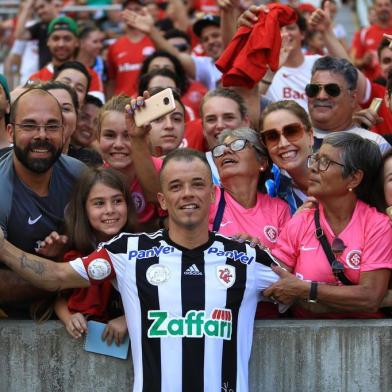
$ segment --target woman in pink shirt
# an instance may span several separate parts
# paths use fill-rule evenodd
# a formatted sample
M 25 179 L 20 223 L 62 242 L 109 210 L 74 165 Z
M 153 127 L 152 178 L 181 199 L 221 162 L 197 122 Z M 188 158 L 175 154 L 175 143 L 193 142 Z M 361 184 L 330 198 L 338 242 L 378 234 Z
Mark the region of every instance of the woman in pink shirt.
M 384 316 L 378 310 L 388 287 L 392 265 L 392 228 L 387 216 L 377 211 L 372 205 L 375 199 L 372 195 L 382 160 L 379 150 L 375 144 L 356 135 L 347 133 L 334 133 L 325 138 L 319 152 L 310 156 L 308 160 L 310 171 L 308 194 L 314 196 L 319 202 L 317 208 L 308 209 L 296 215 L 284 228 L 273 251 L 273 255 L 286 265 L 288 272 L 277 267 L 276 272 L 281 276 L 281 280 L 266 290 L 263 294 L 283 303 L 293 303 L 293 312 L 296 317 L 307 318 L 376 318 Z
M 258 135 L 252 128 L 239 128 L 233 130 L 227 129 L 218 136 L 218 145 L 212 149 L 212 155 L 220 176 L 222 187 L 216 187 L 215 203 L 211 205 L 209 218 L 210 230 L 229 236 L 245 233 L 253 237 L 257 237 L 264 246 L 272 249 L 275 245 L 279 234 L 283 226 L 290 218 L 289 206 L 283 201 L 277 198 L 273 198 L 260 191 L 264 186 L 265 176 L 269 165 L 267 152 L 261 143 Z

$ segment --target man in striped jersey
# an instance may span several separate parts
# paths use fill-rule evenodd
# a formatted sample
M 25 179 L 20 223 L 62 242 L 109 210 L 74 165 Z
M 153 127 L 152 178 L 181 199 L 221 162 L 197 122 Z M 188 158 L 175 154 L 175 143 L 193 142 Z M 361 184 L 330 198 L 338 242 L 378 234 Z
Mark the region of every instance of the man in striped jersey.
M 210 168 L 203 154 L 190 149 L 180 149 L 172 152 L 165 159 L 161 172 L 162 193 L 157 194 L 162 208 L 169 212 L 169 230 L 161 230 L 152 234 L 133 234 L 123 233 L 101 246 L 89 256 L 66 263 L 53 263 L 39 257 L 22 253 L 5 241 L 0 243 L 6 264 L 31 282 L 47 289 L 57 290 L 73 287 L 86 287 L 116 278 L 123 301 L 131 340 L 135 378 L 134 391 L 248 391 L 248 365 L 251 349 L 254 315 L 260 292 L 279 279 L 270 267 L 272 261 L 267 253 L 258 248 L 252 248 L 246 243 L 240 243 L 223 236 L 208 232 L 208 211 L 214 195 Z

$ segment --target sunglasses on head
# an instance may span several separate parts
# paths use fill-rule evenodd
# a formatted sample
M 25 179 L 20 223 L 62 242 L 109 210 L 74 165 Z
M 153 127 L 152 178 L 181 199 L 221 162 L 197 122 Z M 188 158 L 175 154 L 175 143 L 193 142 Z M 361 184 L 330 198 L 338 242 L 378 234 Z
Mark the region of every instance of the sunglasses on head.
M 335 83 L 321 84 L 320 84 L 311 83 L 306 85 L 305 90 L 307 97 L 312 98 L 316 97 L 320 92 L 323 89 L 329 96 L 334 97 L 338 97 L 341 93 L 341 89 L 339 85 Z
M 304 132 L 304 128 L 302 124 L 298 123 L 287 124 L 287 125 L 283 126 L 281 131 L 274 129 L 267 130 L 261 133 L 262 140 L 267 147 L 272 147 L 276 146 L 279 142 L 282 134 L 289 143 L 294 142 L 298 140 L 303 136 Z

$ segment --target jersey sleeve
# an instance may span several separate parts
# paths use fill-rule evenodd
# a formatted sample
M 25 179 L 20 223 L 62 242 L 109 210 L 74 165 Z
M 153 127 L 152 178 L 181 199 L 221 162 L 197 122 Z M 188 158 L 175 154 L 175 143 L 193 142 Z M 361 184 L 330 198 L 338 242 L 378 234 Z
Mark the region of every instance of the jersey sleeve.
M 392 228 L 388 218 L 384 216 L 381 216 L 379 222 L 372 222 L 373 224 L 368 224 L 369 231 L 366 236 L 365 245 L 361 258 L 361 272 L 367 272 L 383 268 L 392 269 Z
M 108 71 L 108 75 L 109 79 L 115 79 L 117 74 L 117 68 L 116 64 L 114 60 L 114 56 L 113 51 L 114 49 L 112 44 L 108 49 L 107 59 Z
M 274 264 L 273 259 L 269 253 L 257 247 L 256 249 L 255 247 L 256 257 L 255 270 L 256 286 L 259 291 L 262 291 L 267 288 L 272 284 L 279 280 L 279 276 L 271 269 L 271 265 Z
M 86 257 L 76 259 L 70 262 L 71 267 L 79 274 L 85 279 L 89 280 L 92 285 L 99 285 L 106 281 L 110 281 L 115 278 L 115 272 L 112 261 L 109 254 L 106 249 L 102 247 L 98 249 Z

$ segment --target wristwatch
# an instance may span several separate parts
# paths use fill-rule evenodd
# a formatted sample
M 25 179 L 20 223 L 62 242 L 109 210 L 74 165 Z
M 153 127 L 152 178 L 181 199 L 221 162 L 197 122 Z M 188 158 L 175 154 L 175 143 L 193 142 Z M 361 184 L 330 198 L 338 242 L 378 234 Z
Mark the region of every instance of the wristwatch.
M 317 294 L 318 282 L 313 282 L 312 280 L 309 293 L 309 296 L 307 300 L 308 303 L 317 303 Z

